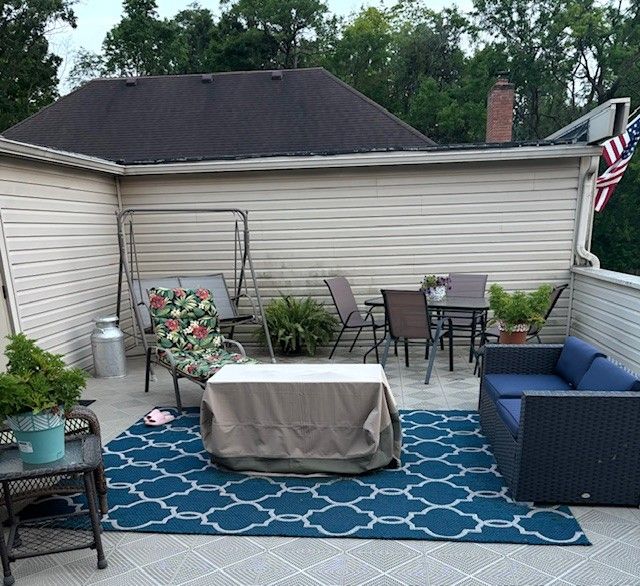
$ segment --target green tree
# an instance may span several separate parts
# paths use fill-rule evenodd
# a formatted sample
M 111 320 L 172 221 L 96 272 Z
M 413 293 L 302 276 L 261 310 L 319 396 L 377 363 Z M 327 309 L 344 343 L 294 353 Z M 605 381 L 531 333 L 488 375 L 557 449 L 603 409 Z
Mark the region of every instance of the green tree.
M 566 18 L 569 0 L 474 0 L 475 16 L 478 26 L 489 39 L 489 44 L 494 43 L 503 49 L 508 58 L 512 82 L 516 85 L 515 137 L 519 139 L 542 138 L 567 122 L 565 112 L 568 81 L 571 77 L 574 60 L 570 49 L 571 41 L 566 25 Z
M 46 36 L 47 32 L 54 26 L 64 24 L 76 27 L 76 21 L 72 8 L 73 0 L 4 0 L 0 6 L 0 132 L 44 107 L 58 97 L 57 86 L 58 82 L 57 71 L 62 59 L 51 52 Z
M 218 55 L 220 48 L 220 35 L 211 11 L 203 8 L 196 3 L 192 3 L 188 8 L 177 13 L 173 20 L 177 27 L 178 40 L 176 44 L 179 49 L 179 57 L 177 57 L 176 70 L 181 73 L 190 73 L 211 72 L 216 68 Z
M 123 0 L 124 14 L 120 22 L 108 32 L 103 43 L 104 72 L 124 76 L 161 75 L 175 72 L 177 63 L 182 54 L 178 40 L 178 28 L 174 22 L 159 19 L 157 13 L 157 3 L 153 0 Z
M 342 31 L 341 37 L 336 41 L 333 53 L 326 63 L 327 67 L 340 78 L 380 104 L 390 108 L 391 91 L 389 85 L 391 73 L 390 69 L 392 32 L 390 21 L 386 13 L 374 7 L 363 9 Z
M 256 29 L 265 33 L 266 43 L 274 43 L 277 48 L 274 65 L 286 68 L 296 68 L 304 65 L 305 57 L 314 51 L 316 37 L 323 31 L 328 10 L 327 6 L 322 0 L 237 0 L 232 4 L 227 0 L 223 0 L 223 5 L 230 5 L 229 14 L 236 17 L 248 30 Z
M 632 160 L 627 171 L 603 212 L 595 214 L 592 250 L 600 259 L 603 267 L 610 270 L 640 275 L 640 239 L 638 227 L 640 226 L 640 160 Z

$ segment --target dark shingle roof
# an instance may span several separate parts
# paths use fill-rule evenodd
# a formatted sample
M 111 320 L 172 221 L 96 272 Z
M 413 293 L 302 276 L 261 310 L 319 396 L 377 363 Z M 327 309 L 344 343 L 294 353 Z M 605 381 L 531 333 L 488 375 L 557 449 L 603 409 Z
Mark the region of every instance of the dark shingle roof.
M 124 79 L 101 79 L 92 81 L 3 133 L 9 139 L 131 164 L 135 163 L 258 157 L 263 156 L 325 154 L 394 150 L 413 150 L 428 147 L 435 143 L 323 69 L 284 70 L 281 80 L 274 80 L 270 71 L 213 74 L 213 83 L 203 83 L 201 75 L 140 77 L 135 85 L 128 85 Z

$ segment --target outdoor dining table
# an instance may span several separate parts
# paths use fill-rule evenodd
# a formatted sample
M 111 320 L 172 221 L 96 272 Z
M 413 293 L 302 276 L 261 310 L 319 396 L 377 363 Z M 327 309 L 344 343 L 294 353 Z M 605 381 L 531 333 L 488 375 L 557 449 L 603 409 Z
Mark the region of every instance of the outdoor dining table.
M 480 335 L 482 340 L 486 326 L 487 319 L 486 318 L 489 307 L 489 300 L 483 297 L 466 297 L 446 295 L 444 298 L 436 300 L 428 299 L 428 311 L 435 310 L 436 324 L 436 336 L 439 335 L 443 327 L 447 312 L 469 313 L 471 318 L 472 340 L 476 335 L 476 317 L 480 315 Z M 372 309 L 379 307 L 384 307 L 384 298 L 381 296 L 365 300 L 365 305 Z M 365 353 L 363 361 L 366 362 L 367 356 L 379 346 L 382 344 L 386 337 L 386 322 L 384 336 Z

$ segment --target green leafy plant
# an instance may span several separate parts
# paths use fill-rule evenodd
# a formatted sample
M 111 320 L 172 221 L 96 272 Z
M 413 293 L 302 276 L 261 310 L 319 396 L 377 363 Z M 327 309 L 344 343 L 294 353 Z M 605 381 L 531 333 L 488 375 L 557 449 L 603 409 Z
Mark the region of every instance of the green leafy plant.
M 76 403 L 86 383 L 87 374 L 81 369 L 67 367 L 60 355 L 50 353 L 38 347 L 33 340 L 20 333 L 9 336 L 10 342 L 5 351 L 8 360 L 7 371 L 0 374 L 0 417 L 4 418 L 27 412 L 38 413 L 47 410 L 57 411 L 62 406 L 66 412 Z
M 527 293 L 519 290 L 509 294 L 501 285 L 493 284 L 490 288 L 490 307 L 493 312 L 491 323 L 499 323 L 504 330 L 511 333 L 520 325 L 542 325 L 544 321 L 544 314 L 548 307 L 550 296 L 552 292 L 552 285 L 542 284 L 537 290 Z
M 315 355 L 318 346 L 327 344 L 331 339 L 338 321 L 328 312 L 324 305 L 309 297 L 300 299 L 285 295 L 273 300 L 265 307 L 265 315 L 273 346 L 283 354 L 300 354 L 305 352 L 310 356 Z M 261 328 L 257 333 L 258 338 L 264 345 L 266 342 L 264 332 Z

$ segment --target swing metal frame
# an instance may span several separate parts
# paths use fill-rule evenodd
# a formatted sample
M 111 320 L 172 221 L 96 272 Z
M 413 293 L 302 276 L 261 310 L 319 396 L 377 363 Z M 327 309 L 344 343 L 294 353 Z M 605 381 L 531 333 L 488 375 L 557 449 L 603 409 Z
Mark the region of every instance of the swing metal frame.
M 248 212 L 235 208 L 128 208 L 116 212 L 119 252 L 119 271 L 116 309 L 119 321 L 122 310 L 122 297 L 123 281 L 126 281 L 134 319 L 133 336 L 138 346 L 138 340 L 142 345 L 146 356 L 150 347 L 145 335 L 145 330 L 140 307 L 134 300 L 134 270 L 138 282 L 140 282 L 140 270 L 135 240 L 134 217 L 144 215 L 171 214 L 200 214 L 207 213 L 225 215 L 231 215 L 235 221 L 234 252 L 234 276 L 233 285 L 234 295 L 231 300 L 237 308 L 243 289 L 247 290 L 247 281 L 250 277 L 255 296 L 258 317 L 264 332 L 268 349 L 272 362 L 276 362 L 260 293 L 257 282 L 250 249 L 250 234 L 248 222 Z M 127 252 L 126 226 L 128 222 L 129 228 L 129 252 Z

